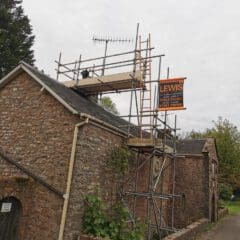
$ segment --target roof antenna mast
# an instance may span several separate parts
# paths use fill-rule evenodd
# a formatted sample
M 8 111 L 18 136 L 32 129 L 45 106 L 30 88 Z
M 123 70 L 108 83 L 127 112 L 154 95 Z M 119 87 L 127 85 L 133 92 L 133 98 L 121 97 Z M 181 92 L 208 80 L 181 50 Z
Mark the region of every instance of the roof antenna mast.
M 106 59 L 108 47 L 108 43 L 110 42 L 115 43 L 129 43 L 133 42 L 133 39 L 114 38 L 105 37 L 107 38 L 105 38 L 93 36 L 93 39 L 92 37 L 93 42 L 98 43 L 105 43 L 105 48 L 103 60 L 102 74 L 100 75 L 104 76 L 105 70 Z

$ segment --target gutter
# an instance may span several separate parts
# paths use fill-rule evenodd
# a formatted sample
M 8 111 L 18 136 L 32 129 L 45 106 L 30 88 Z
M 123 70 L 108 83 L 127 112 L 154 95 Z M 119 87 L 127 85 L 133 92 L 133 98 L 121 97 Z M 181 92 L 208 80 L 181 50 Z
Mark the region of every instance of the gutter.
M 85 113 L 80 113 L 80 117 L 87 118 L 92 122 L 89 122 L 93 125 L 94 125 L 108 131 L 113 133 L 124 138 L 128 138 L 129 136 L 127 133 L 122 130 L 121 130 L 116 127 L 112 126 L 112 125 L 107 123 L 92 116 Z M 133 135 L 129 135 L 131 136 Z
M 78 137 L 79 128 L 83 126 L 89 122 L 89 118 L 85 118 L 85 120 L 75 125 L 73 140 L 71 154 L 71 158 L 70 158 L 68 174 L 66 191 L 64 195 L 64 202 L 62 212 L 61 222 L 59 231 L 59 235 L 58 240 L 63 240 L 65 226 L 67 215 L 68 208 L 69 204 L 69 200 L 71 189 L 72 180 L 73 174 L 73 170 L 75 159 L 76 153 L 76 149 Z

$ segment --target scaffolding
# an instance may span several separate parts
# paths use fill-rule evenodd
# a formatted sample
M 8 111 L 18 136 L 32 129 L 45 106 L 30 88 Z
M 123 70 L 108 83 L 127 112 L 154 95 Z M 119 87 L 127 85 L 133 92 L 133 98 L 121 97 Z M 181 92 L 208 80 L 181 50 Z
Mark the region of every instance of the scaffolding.
M 175 200 L 183 197 L 175 192 L 175 173 L 177 130 L 177 117 L 174 118 L 174 125 L 172 128 L 167 120 L 168 113 L 165 110 L 163 118 L 158 111 L 158 106 L 160 90 L 159 81 L 161 77 L 161 69 L 163 54 L 152 54 L 154 47 L 151 46 L 151 38 L 150 33 L 145 41 L 139 35 L 139 24 L 137 27 L 134 50 L 115 54 L 108 55 L 105 47 L 104 57 L 85 59 L 80 55 L 78 60 L 67 63 L 62 63 L 62 55 L 60 54 L 57 62 L 57 80 L 62 76 L 69 81 L 64 82 L 65 85 L 87 96 L 96 96 L 100 97 L 104 94 L 119 93 L 129 93 L 129 109 L 128 113 L 120 117 L 127 119 L 126 124 L 118 127 L 127 129 L 129 138 L 127 144 L 136 154 L 136 162 L 135 167 L 128 179 L 126 179 L 122 187 L 118 192 L 123 202 L 128 208 L 130 212 L 130 219 L 134 225 L 139 212 L 138 207 L 145 206 L 146 212 L 141 216 L 144 220 L 147 226 L 146 235 L 146 239 L 152 240 L 156 234 L 156 239 L 160 239 L 165 235 L 177 231 L 174 225 Z M 158 60 L 158 75 L 156 80 L 152 80 L 152 66 L 153 60 Z M 139 128 L 139 136 L 133 136 L 131 129 L 137 125 Z M 107 72 L 117 70 L 118 72 L 109 75 Z M 121 60 L 114 60 L 117 58 L 125 58 Z M 142 181 L 147 183 L 143 186 Z M 142 178 L 143 171 L 145 179 Z

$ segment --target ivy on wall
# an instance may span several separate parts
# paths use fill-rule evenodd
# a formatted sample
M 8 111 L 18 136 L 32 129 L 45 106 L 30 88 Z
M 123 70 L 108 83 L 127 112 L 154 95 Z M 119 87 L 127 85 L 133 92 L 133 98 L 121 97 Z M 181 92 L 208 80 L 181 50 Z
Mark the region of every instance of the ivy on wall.
M 120 176 L 126 174 L 126 173 L 129 169 L 129 164 L 132 159 L 133 159 L 134 155 L 130 150 L 127 145 L 123 144 L 125 145 L 117 146 L 114 148 L 112 150 L 107 161 L 108 166 L 113 170 L 113 172 Z
M 121 203 L 117 203 L 115 206 L 112 214 L 107 213 L 106 209 L 101 200 L 99 196 L 95 194 L 91 194 L 86 196 L 85 201 L 86 205 L 85 206 L 85 210 L 83 218 L 83 231 L 87 234 L 96 237 L 100 237 L 107 240 L 144 240 L 144 229 L 143 224 L 137 223 L 133 226 L 127 222 L 129 217 L 129 213 L 125 207 Z

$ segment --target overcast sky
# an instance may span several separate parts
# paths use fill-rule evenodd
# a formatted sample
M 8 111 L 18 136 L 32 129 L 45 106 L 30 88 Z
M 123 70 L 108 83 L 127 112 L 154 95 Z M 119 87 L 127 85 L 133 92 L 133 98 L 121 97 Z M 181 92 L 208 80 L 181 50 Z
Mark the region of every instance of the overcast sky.
M 228 119 L 240 128 L 240 71 L 240 2 L 236 0 L 156 0 L 120 0 L 116 1 L 110 0 L 43 0 L 39 1 L 23 0 L 23 7 L 31 22 L 36 39 L 34 47 L 37 66 L 52 76 L 56 76 L 54 70 L 56 66 L 54 62 L 58 57 L 59 52 L 63 52 L 63 61 L 71 61 L 77 59 L 80 53 L 86 58 L 101 56 L 104 50 L 104 44 L 93 44 L 92 39 L 93 35 L 102 36 L 109 36 L 127 38 L 134 38 L 136 30 L 136 23 L 140 22 L 140 33 L 144 36 L 151 32 L 152 41 L 157 53 L 165 53 L 163 71 L 170 66 L 170 77 L 187 77 L 185 85 L 185 105 L 188 110 L 176 112 L 178 116 L 178 126 L 186 132 L 192 129 L 201 130 L 212 125 L 211 121 L 221 116 Z M 133 49 L 133 44 L 110 44 L 109 52 L 119 52 Z M 127 111 L 126 107 L 129 103 L 125 98 L 117 96 L 113 98 L 122 113 Z

